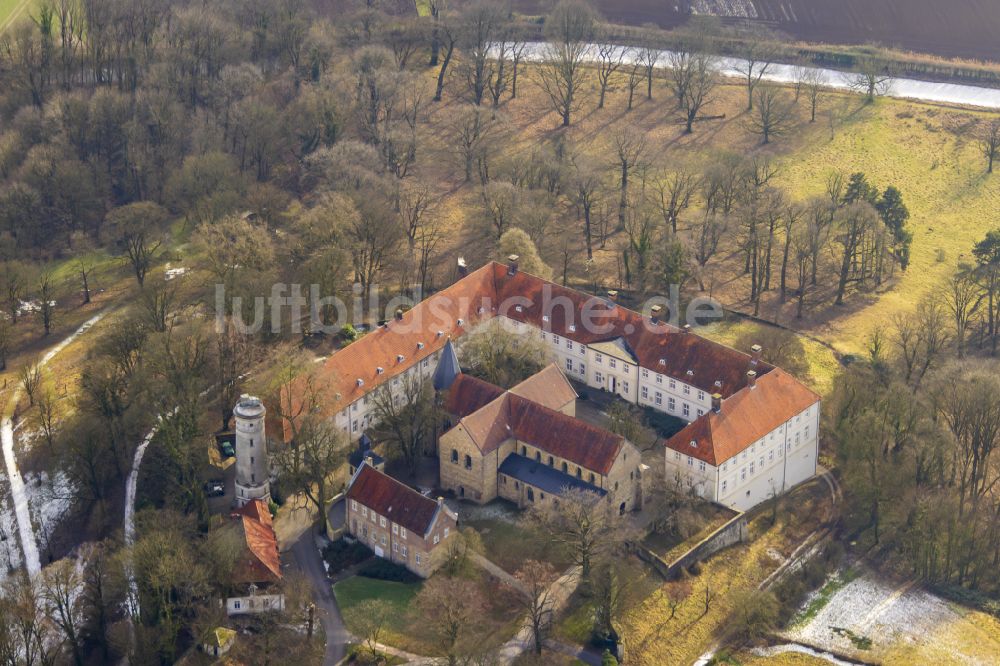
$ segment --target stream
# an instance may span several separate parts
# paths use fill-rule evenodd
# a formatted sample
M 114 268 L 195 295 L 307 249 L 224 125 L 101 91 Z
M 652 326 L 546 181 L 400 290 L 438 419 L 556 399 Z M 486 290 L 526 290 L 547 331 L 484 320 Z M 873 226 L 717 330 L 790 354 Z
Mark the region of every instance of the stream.
M 991 109 L 1000 109 L 1000 89 L 953 83 L 933 82 L 907 78 L 892 78 L 885 96 L 931 102 L 973 106 Z M 822 75 L 825 87 L 841 90 L 850 89 L 854 73 L 822 68 L 809 68 L 818 70 Z M 795 82 L 797 66 L 775 63 L 771 63 L 762 79 L 780 83 Z M 741 76 L 739 69 L 747 61 L 736 58 L 720 57 L 717 61 L 717 69 L 723 75 L 729 77 Z M 524 56 L 526 60 L 537 62 L 545 59 L 545 42 L 532 42 L 527 45 Z M 615 54 L 623 54 L 623 62 L 632 65 L 638 58 L 638 48 L 622 46 Z M 591 62 L 598 61 L 598 44 L 590 44 L 584 58 Z M 660 67 L 665 65 L 671 52 L 663 49 L 657 62 Z

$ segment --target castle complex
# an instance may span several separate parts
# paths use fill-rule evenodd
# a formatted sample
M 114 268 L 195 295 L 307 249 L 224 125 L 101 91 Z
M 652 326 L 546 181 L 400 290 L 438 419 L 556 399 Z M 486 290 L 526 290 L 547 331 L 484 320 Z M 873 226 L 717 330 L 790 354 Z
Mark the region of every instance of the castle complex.
M 546 481 L 548 487 L 571 478 L 608 493 L 618 480 L 618 502 L 630 510 L 637 502 L 634 490 L 625 498 L 621 484 L 636 472 L 627 456 L 633 445 L 574 419 L 568 402 L 560 405 L 550 367 L 538 382 L 550 388 L 533 391 L 531 379 L 507 392 L 460 374 L 451 341 L 460 348 L 463 335 L 493 320 L 514 331 L 538 336 L 564 377 L 638 405 L 670 414 L 689 424 L 664 444 L 664 466 L 668 479 L 681 478 L 703 497 L 742 511 L 816 474 L 820 397 L 784 371 L 762 361 L 759 346 L 744 354 L 661 320 L 657 309 L 641 315 L 618 304 L 615 291 L 598 298 L 519 271 L 515 256 L 506 265 L 494 262 L 461 276 L 455 283 L 421 302 L 327 359 L 321 371 L 317 404 L 306 406 L 304 386 L 283 397 L 299 412 L 305 408 L 328 417 L 353 440 L 359 439 L 375 417 L 371 392 L 384 387 L 398 393 L 409 380 L 432 381 L 440 364 L 450 368 L 447 386 L 437 377 L 435 388 L 444 395 L 454 422 L 438 441 L 442 485 L 476 502 L 503 495 L 523 506 L 530 487 L 532 496 L 543 491 L 521 481 L 540 465 L 567 476 Z

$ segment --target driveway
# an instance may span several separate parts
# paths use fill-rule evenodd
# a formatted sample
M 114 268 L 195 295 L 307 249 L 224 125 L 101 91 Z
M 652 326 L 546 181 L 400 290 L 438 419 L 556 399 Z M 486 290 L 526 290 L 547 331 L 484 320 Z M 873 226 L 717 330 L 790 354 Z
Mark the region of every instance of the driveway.
M 349 635 L 335 601 L 330 583 L 327 578 L 324 566 L 313 536 L 313 531 L 309 529 L 302 532 L 290 549 L 300 570 L 309 580 L 313 589 L 314 600 L 319 618 L 323 625 L 326 637 L 326 648 L 323 662 L 324 666 L 334 666 L 346 656 L 346 644 L 349 639 Z

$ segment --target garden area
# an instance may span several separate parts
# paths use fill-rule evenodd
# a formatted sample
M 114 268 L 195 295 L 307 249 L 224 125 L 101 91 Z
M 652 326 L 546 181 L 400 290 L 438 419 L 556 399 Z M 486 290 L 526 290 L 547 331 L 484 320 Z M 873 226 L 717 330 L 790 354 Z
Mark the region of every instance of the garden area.
M 572 564 L 570 557 L 559 546 L 527 521 L 524 515 L 512 505 L 501 499 L 482 507 L 470 507 L 468 511 L 463 511 L 463 524 L 474 529 L 480 536 L 486 557 L 509 573 L 515 573 L 526 560 L 536 560 L 550 563 L 560 572 Z

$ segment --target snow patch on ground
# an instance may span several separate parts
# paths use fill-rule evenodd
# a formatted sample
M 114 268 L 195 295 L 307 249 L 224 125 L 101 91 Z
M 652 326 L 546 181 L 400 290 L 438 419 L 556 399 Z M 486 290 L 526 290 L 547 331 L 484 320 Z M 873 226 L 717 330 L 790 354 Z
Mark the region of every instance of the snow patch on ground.
M 17 521 L 10 500 L 10 488 L 5 475 L 0 472 L 0 583 L 12 572 L 21 567 L 23 562 L 18 533 Z
M 51 477 L 46 471 L 36 475 L 29 473 L 24 476 L 30 512 L 37 525 L 37 538 L 40 543 L 46 544 L 63 518 L 71 508 L 73 500 L 76 496 L 77 489 L 65 473 L 59 470 Z
M 181 267 L 171 268 L 169 262 L 165 269 L 165 280 L 169 281 L 177 277 L 183 276 L 188 270 L 186 267 Z
M 837 591 L 812 619 L 785 632 L 787 638 L 841 653 L 866 658 L 900 645 L 917 645 L 929 640 L 935 629 L 960 617 L 945 601 L 916 587 L 884 581 L 872 572 L 867 572 Z M 855 640 L 871 640 L 870 649 L 860 649 Z M 815 596 L 811 594 L 802 607 L 806 608 Z

